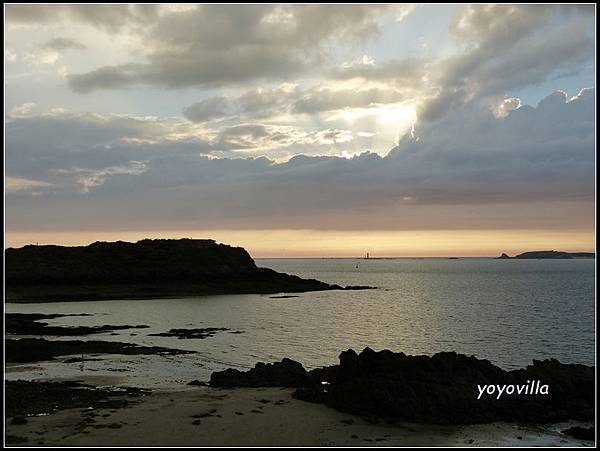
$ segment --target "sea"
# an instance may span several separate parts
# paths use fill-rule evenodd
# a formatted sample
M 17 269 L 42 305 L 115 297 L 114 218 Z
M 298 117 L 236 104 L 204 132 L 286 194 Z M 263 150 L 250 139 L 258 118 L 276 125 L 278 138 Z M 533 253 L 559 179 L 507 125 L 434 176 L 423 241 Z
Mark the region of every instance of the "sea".
M 93 315 L 57 318 L 46 322 L 56 325 L 149 325 L 148 329 L 133 329 L 69 338 L 44 337 L 50 339 L 106 340 L 190 350 L 194 354 L 133 356 L 99 355 L 100 360 L 66 363 L 67 357 L 33 364 L 5 364 L 5 378 L 29 380 L 91 378 L 109 385 L 122 385 L 163 389 L 178 389 L 192 380 L 208 381 L 212 372 L 228 368 L 247 369 L 259 362 L 275 362 L 287 357 L 300 362 L 308 369 L 336 364 L 341 351 L 352 349 L 359 352 L 366 347 L 416 355 L 432 355 L 438 352 L 453 351 L 486 359 L 507 370 L 531 365 L 533 359 L 556 358 L 562 362 L 595 365 L 595 259 L 543 260 L 504 260 L 488 258 L 399 258 L 392 259 L 255 259 L 258 266 L 340 285 L 369 285 L 375 289 L 348 291 L 339 290 L 268 295 L 229 295 L 163 299 L 5 304 L 5 312 L 80 314 Z M 206 339 L 184 339 L 149 335 L 175 328 L 205 328 L 210 327 L 228 328 Z

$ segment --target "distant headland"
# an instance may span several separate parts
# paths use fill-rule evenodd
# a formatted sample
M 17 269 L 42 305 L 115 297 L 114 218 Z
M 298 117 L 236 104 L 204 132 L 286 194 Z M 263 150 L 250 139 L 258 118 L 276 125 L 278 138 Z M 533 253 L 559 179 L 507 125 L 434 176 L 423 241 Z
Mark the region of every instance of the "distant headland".
M 543 251 L 532 251 L 526 252 L 519 254 L 514 257 L 511 257 L 505 253 L 503 253 L 496 259 L 508 259 L 512 258 L 521 259 L 563 259 L 586 258 L 595 258 L 595 253 L 591 252 L 566 252 L 551 250 L 545 250 Z
M 28 245 L 20 248 L 8 248 L 5 252 L 6 300 L 11 302 L 83 300 L 150 298 L 226 294 L 300 292 L 339 289 L 345 289 L 340 286 L 277 272 L 267 268 L 259 268 L 245 249 L 217 243 L 209 239 L 146 239 L 133 243 L 121 241 L 113 242 L 96 242 L 87 246 Z

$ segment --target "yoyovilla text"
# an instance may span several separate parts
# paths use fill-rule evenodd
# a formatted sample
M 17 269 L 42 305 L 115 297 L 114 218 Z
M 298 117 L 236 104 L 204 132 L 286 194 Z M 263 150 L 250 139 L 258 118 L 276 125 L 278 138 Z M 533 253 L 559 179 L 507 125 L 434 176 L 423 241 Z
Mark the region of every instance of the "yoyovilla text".
M 539 380 L 528 381 L 525 383 L 520 385 L 516 384 L 492 385 L 494 384 L 479 385 L 478 383 L 477 388 L 479 393 L 476 399 L 480 399 L 485 395 L 496 396 L 496 400 L 505 394 L 508 395 L 549 395 L 549 386 L 541 383 Z

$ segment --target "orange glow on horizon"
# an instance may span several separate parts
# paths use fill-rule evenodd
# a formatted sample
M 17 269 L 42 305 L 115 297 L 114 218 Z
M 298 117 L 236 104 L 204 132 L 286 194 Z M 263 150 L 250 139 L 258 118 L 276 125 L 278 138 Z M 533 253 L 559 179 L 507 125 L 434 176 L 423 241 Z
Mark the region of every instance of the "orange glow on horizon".
M 409 230 L 388 231 L 289 230 L 278 229 L 274 230 L 188 230 L 154 231 L 26 232 L 5 232 L 5 247 L 19 247 L 30 244 L 86 245 L 96 241 L 135 241 L 146 238 L 191 238 L 198 239 L 211 238 L 221 243 L 244 247 L 254 258 L 331 257 L 363 257 L 368 251 L 371 257 L 405 257 L 496 256 L 503 252 L 512 255 L 527 251 L 538 250 L 581 251 L 592 252 L 595 248 L 595 234 L 593 230 Z

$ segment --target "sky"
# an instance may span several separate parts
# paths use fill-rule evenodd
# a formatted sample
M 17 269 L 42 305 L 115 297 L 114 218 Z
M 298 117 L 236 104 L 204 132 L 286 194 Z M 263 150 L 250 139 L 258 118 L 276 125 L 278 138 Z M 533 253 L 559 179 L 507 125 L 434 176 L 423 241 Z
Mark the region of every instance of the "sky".
M 595 243 L 595 5 L 487 5 L 337 4 L 197 5 L 5 4 L 5 248 L 33 243 L 78 245 L 100 240 L 135 240 L 145 238 L 207 238 L 244 247 L 255 257 L 320 257 L 385 256 L 488 256 L 539 249 L 594 251 Z

